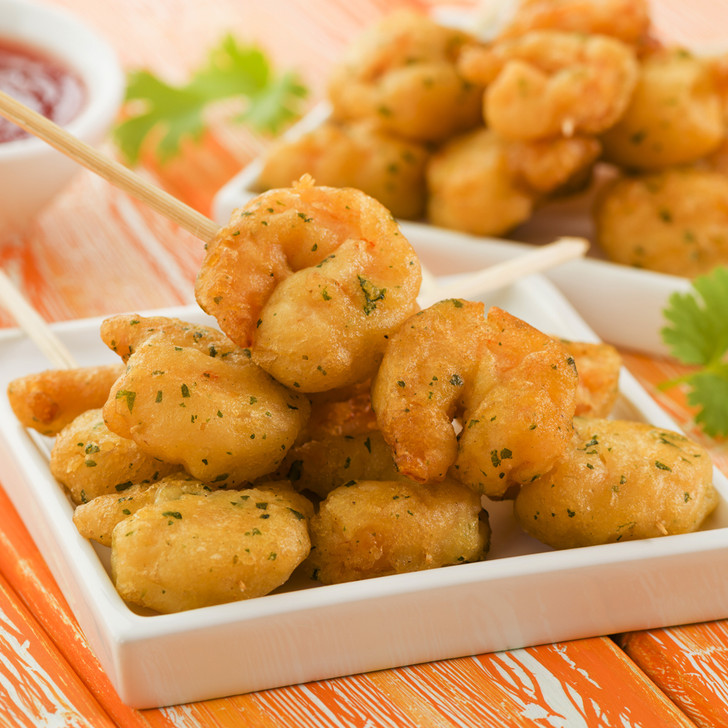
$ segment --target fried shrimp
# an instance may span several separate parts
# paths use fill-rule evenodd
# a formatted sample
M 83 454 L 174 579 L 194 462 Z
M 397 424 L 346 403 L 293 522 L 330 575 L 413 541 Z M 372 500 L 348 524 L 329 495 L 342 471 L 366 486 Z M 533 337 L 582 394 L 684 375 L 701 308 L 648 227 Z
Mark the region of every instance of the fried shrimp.
M 638 77 L 638 63 L 633 49 L 617 40 L 604 36 L 587 36 L 556 31 L 532 31 L 523 36 L 480 46 L 470 46 L 463 52 L 460 63 L 461 73 L 471 80 L 486 86 L 483 104 L 486 125 L 508 139 L 533 140 L 577 134 L 600 134 L 616 123 L 627 107 Z
M 418 258 L 389 211 L 374 199 L 357 190 L 315 186 L 307 176 L 290 188 L 266 191 L 240 209 L 209 247 L 197 280 L 196 297 L 203 310 L 216 317 L 222 330 L 240 346 L 251 346 L 253 360 L 283 384 L 302 392 L 318 392 L 350 385 L 370 377 L 378 367 L 389 334 L 416 310 L 421 274 Z
M 462 77 L 458 71 L 456 62 L 461 47 L 472 38 L 462 31 L 441 26 L 424 14 L 409 10 L 401 10 L 387 16 L 366 30 L 349 48 L 344 57 L 331 74 L 328 91 L 334 118 L 338 120 L 372 119 L 383 129 L 407 139 L 436 142 L 479 124 L 482 89 Z
M 675 167 L 658 172 L 617 178 L 601 189 L 594 206 L 594 218 L 597 241 L 611 261 L 640 268 L 691 278 L 708 272 L 718 264 L 728 264 L 728 178 L 719 172 L 703 169 Z
M 52 448 L 49 463 L 51 473 L 67 490 L 75 504 L 86 503 L 103 494 L 119 494 L 134 484 L 154 482 L 180 468 L 143 452 L 135 442 L 110 431 L 103 420 L 101 408 L 85 411 L 59 433 Z
M 520 0 L 514 13 L 507 24 L 499 34 L 499 38 L 509 38 L 523 35 L 531 30 L 556 30 L 586 34 L 611 36 L 631 45 L 640 46 L 648 41 L 651 23 L 649 8 L 647 0 Z
M 56 435 L 79 415 L 88 410 L 101 407 L 107 399 L 110 388 L 123 371 L 123 366 L 117 364 L 101 366 L 83 367 L 71 369 L 50 370 L 17 378 L 9 383 L 7 393 L 9 401 L 15 415 L 24 426 L 34 429 L 44 435 L 51 436 Z
M 434 305 L 410 318 L 393 337 L 372 387 L 372 401 L 381 432 L 393 450 L 399 473 L 418 482 L 441 481 L 448 473 L 476 491 L 494 498 L 502 497 L 511 485 L 521 483 L 552 467 L 567 447 L 571 436 L 571 420 L 575 410 L 578 379 L 573 360 L 561 343 L 495 306 L 484 318 L 484 304 L 450 299 Z M 462 421 L 462 432 L 457 436 L 452 422 L 457 415 Z
M 444 482 L 422 485 L 400 481 L 360 481 L 341 486 L 329 494 L 310 524 L 312 551 L 306 565 L 319 582 L 329 584 L 483 560 L 489 548 L 490 534 L 487 513 L 483 511 L 478 495 L 455 481 L 448 480 Z
M 205 482 L 224 482 L 230 485 L 245 483 L 275 470 L 305 424 L 310 408 L 308 398 L 287 389 L 250 360 L 247 353 L 228 344 L 228 357 L 209 345 L 209 338 L 189 335 L 190 346 L 181 345 L 177 336 L 161 334 L 158 326 L 146 326 L 144 317 L 117 317 L 106 329 L 119 331 L 123 323 L 135 331 L 149 330 L 149 338 L 137 340 L 127 361 L 126 372 L 115 384 L 104 407 L 104 419 L 109 429 L 121 436 L 132 439 L 142 451 L 165 462 L 180 464 L 190 474 Z M 168 327 L 179 334 L 180 323 L 169 322 Z
M 683 435 L 638 422 L 576 417 L 574 421 L 574 439 L 567 453 L 554 469 L 522 487 L 514 502 L 515 516 L 525 531 L 554 548 L 570 548 L 695 531 L 718 503 L 718 495 L 713 486 L 713 467 L 709 452 Z
M 505 140 L 491 129 L 483 128 L 453 138 L 433 154 L 427 170 L 428 203 L 427 215 L 430 222 L 445 227 L 481 235 L 501 235 L 527 220 L 541 201 L 584 176 L 588 176 L 602 148 L 595 139 L 587 137 L 561 138 L 531 142 L 518 142 Z
M 619 394 L 619 382 L 622 359 L 618 351 L 614 346 L 601 342 L 597 343 L 560 340 L 569 354 L 574 358 L 579 380 L 575 415 L 603 418 L 607 417 L 613 409 Z
M 116 525 L 112 533 L 111 558 L 112 577 L 117 591 L 127 602 L 163 613 L 168 613 L 263 596 L 287 581 L 294 570 L 310 553 L 307 514 L 300 509 L 301 496 L 284 487 L 277 488 L 271 483 L 267 487 L 237 491 L 185 492 L 184 488 L 158 494 L 153 503 L 144 506 Z
M 605 160 L 628 169 L 651 171 L 694 162 L 717 150 L 725 135 L 722 100 L 715 74 L 707 61 L 679 48 L 671 48 L 650 54 L 640 61 L 638 80 L 630 101 L 621 119 L 601 137 Z
M 260 190 L 286 187 L 306 173 L 312 175 L 320 185 L 357 188 L 381 202 L 396 218 L 417 219 L 423 214 L 425 201 L 425 167 L 430 154 L 424 144 L 400 138 L 379 128 L 368 119 L 350 124 L 339 124 L 329 121 L 293 140 L 282 138 L 266 152 L 256 184 Z

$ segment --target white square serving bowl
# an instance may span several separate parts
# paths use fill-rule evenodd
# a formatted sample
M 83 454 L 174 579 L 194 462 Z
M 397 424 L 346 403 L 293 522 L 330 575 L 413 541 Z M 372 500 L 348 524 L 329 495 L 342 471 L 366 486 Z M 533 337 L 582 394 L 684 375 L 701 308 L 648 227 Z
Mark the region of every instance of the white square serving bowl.
M 384 668 L 577 638 L 728 617 L 728 482 L 716 469 L 714 474 L 721 504 L 699 533 L 554 552 L 523 534 L 512 522 L 509 503 L 488 503 L 493 529 L 492 552 L 484 562 L 342 584 L 276 593 L 260 598 L 169 615 L 142 616 L 128 608 L 116 594 L 108 574 L 108 552 L 82 539 L 72 523 L 72 506 L 48 470 L 49 440 L 29 433 L 16 422 L 5 397 L 0 398 L 0 478 L 51 569 L 98 658 L 123 701 L 137 709 L 188 702 Z M 552 334 L 584 341 L 596 339 L 595 335 L 548 280 L 534 275 L 484 298 Z M 21 332 L 10 330 L 0 333 L 0 388 L 18 376 L 48 368 L 48 363 Z M 83 366 L 115 360 L 98 337 L 99 318 L 58 324 L 53 328 Z M 623 370 L 617 416 L 647 421 L 670 430 L 677 427 L 627 372 Z M 208 323 L 198 308 L 189 307 L 157 312 Z

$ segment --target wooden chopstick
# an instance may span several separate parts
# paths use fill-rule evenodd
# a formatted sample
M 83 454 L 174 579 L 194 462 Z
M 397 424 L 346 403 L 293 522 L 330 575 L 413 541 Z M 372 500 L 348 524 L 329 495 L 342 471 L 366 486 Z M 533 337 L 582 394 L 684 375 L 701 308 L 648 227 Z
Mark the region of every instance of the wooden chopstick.
M 0 304 L 13 316 L 20 327 L 55 367 L 61 369 L 75 368 L 78 366 L 73 356 L 51 329 L 47 323 L 29 303 L 24 298 L 4 271 L 0 270 Z
M 89 145 L 75 137 L 64 129 L 35 111 L 29 108 L 5 92 L 0 91 L 0 114 L 100 176 L 190 232 L 204 242 L 209 243 L 218 232 L 219 226 L 213 221 L 162 190 L 150 184 L 124 166 L 105 156 Z
M 492 265 L 449 284 L 426 289 L 420 297 L 420 305 L 424 308 L 438 301 L 450 298 L 461 298 L 465 299 L 505 287 L 519 279 L 535 273 L 541 272 L 571 260 L 584 256 L 589 247 L 588 241 L 582 238 L 563 237 L 508 260 Z

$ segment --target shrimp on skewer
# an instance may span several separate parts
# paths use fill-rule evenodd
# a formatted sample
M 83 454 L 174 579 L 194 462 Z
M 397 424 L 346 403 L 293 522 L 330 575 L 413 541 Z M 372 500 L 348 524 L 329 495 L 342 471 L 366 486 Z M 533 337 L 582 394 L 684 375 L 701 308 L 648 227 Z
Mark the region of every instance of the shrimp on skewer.
M 317 187 L 307 175 L 292 187 L 265 192 L 240 209 L 209 247 L 196 283 L 196 296 L 201 308 L 216 318 L 223 331 L 238 345 L 251 348 L 253 360 L 281 383 L 302 392 L 327 391 L 364 381 L 375 372 L 389 336 L 416 308 L 422 270 L 416 255 L 389 211 L 378 202 L 358 190 Z

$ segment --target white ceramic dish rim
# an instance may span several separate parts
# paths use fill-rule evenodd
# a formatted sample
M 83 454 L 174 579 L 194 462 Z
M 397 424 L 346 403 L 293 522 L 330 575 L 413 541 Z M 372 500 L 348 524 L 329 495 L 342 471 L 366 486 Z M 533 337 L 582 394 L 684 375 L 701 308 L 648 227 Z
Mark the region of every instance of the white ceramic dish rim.
M 114 116 L 123 97 L 125 85 L 124 74 L 114 50 L 104 38 L 78 17 L 63 9 L 25 0 L 0 0 L 0 38 L 26 43 L 58 58 L 80 76 L 86 87 L 86 97 L 84 105 L 77 116 L 66 125 L 68 132 L 81 139 L 91 139 L 105 129 Z M 0 144 L 0 161 L 34 157 L 48 152 L 48 144 L 32 136 Z
M 0 405 L 0 456 L 14 472 L 2 470 L 10 495 L 51 568 L 91 644 L 123 700 L 140 708 L 207 698 L 421 661 L 620 631 L 728 616 L 728 587 L 715 589 L 699 604 L 676 604 L 645 614 L 642 605 L 631 605 L 625 612 L 580 619 L 579 624 L 519 623 L 518 617 L 528 605 L 516 606 L 495 636 L 487 629 L 455 629 L 435 645 L 417 643 L 398 648 L 400 657 L 387 659 L 371 654 L 370 644 L 356 631 L 350 639 L 363 657 L 324 652 L 304 665 L 290 664 L 284 669 L 267 663 L 260 675 L 231 675 L 206 667 L 210 682 L 201 679 L 192 667 L 169 666 L 177 645 L 204 643 L 197 657 L 204 656 L 204 649 L 223 648 L 234 635 L 262 646 L 275 624 L 310 625 L 318 619 L 317 631 L 334 630 L 347 615 L 367 621 L 361 610 L 389 610 L 403 604 L 412 609 L 425 600 L 432 603 L 432 616 L 444 612 L 438 601 L 453 595 L 474 594 L 488 589 L 491 599 L 507 601 L 528 585 L 546 585 L 543 600 L 562 598 L 548 589 L 549 579 L 568 580 L 581 573 L 594 590 L 593 580 L 613 572 L 611 579 L 634 579 L 634 574 L 618 576 L 625 568 L 647 576 L 661 563 L 671 568 L 658 578 L 667 579 L 676 565 L 688 561 L 688 574 L 703 578 L 703 569 L 728 568 L 728 527 L 719 527 L 696 533 L 557 552 L 531 553 L 449 568 L 278 594 L 258 599 L 168 615 L 141 616 L 128 609 L 118 597 L 93 546 L 80 537 L 72 523 L 70 503 L 47 471 L 47 457 L 37 443 L 14 419 L 5 400 Z M 594 335 L 548 282 L 535 275 L 519 284 L 527 288 L 529 300 L 552 307 L 572 337 L 593 341 Z M 633 407 L 656 424 L 675 429 L 674 423 L 625 371 L 621 387 Z M 313 642 L 306 632 L 293 638 L 289 647 L 278 646 L 279 662 L 288 662 Z M 57 332 L 71 335 L 98 330 L 99 318 L 57 324 Z M 411 618 L 387 613 L 388 629 L 411 630 Z M 201 315 L 193 306 L 158 313 L 196 319 Z M 0 332 L 0 348 L 25 339 L 18 331 Z M 724 509 L 728 493 L 725 479 L 717 470 L 715 478 Z M 175 676 L 162 685 L 154 670 Z M 234 658 L 218 656 L 223 666 Z

